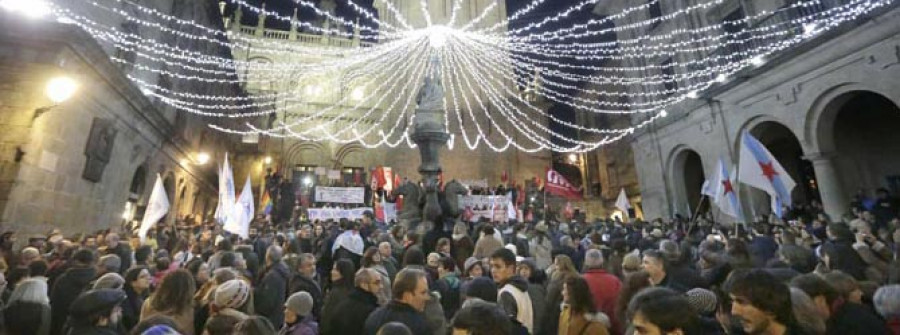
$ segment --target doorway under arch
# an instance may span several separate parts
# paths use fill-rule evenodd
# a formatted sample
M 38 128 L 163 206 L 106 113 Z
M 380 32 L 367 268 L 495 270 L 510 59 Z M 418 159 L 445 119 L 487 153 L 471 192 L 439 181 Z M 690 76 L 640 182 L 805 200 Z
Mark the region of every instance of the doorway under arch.
M 702 186 L 706 179 L 701 156 L 696 151 L 689 149 L 685 149 L 677 154 L 673 163 L 673 172 L 672 176 L 676 183 L 676 190 L 677 194 L 675 203 L 675 207 L 673 212 L 687 218 L 691 218 L 694 213 L 703 214 L 709 211 L 709 205 L 708 201 L 702 201 Z
M 820 125 L 818 134 L 822 151 L 834 153 L 835 167 L 844 192 L 849 194 L 861 189 L 867 190 L 870 197 L 876 188 L 886 187 L 895 195 L 900 194 L 900 132 L 896 131 L 900 123 L 900 106 L 882 95 L 869 91 L 852 91 L 832 100 L 824 113 L 833 113 L 833 122 L 828 118 Z
M 805 154 L 802 146 L 798 138 L 787 126 L 775 121 L 764 121 L 750 128 L 750 134 L 760 141 L 782 166 L 797 186 L 791 191 L 791 199 L 793 203 L 784 205 L 806 204 L 812 201 L 820 201 L 819 193 L 812 163 L 804 158 Z M 749 203 L 752 215 L 758 215 L 771 213 L 771 206 L 769 197 L 761 190 L 749 188 Z

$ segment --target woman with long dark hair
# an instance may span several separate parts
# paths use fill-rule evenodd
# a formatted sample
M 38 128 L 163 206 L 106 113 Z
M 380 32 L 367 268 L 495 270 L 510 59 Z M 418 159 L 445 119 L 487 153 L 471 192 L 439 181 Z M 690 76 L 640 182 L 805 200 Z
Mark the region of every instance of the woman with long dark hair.
M 559 317 L 558 334 L 565 335 L 579 335 L 584 334 L 603 335 L 608 334 L 607 328 L 603 321 L 610 321 L 601 313 L 597 313 L 590 290 L 586 281 L 583 277 L 577 275 L 567 278 L 563 286 L 562 294 L 563 298 L 563 303 Z
M 178 269 L 167 274 L 161 281 L 155 292 L 144 303 L 141 312 L 140 319 L 143 320 L 156 315 L 162 315 L 172 318 L 178 326 L 179 330 L 182 334 L 190 335 L 194 335 L 194 321 L 193 298 L 196 288 L 193 277 L 187 270 L 182 269 Z
M 322 320 L 331 320 L 339 302 L 346 300 L 348 296 L 354 287 L 355 273 L 355 268 L 352 261 L 345 259 L 340 259 L 335 262 L 330 274 L 330 280 L 327 289 L 322 311 Z M 327 325 L 323 324 L 322 333 L 327 334 L 328 332 Z
M 142 307 L 146 298 L 149 293 L 151 279 L 152 277 L 148 269 L 143 267 L 135 267 L 126 271 L 124 278 L 124 290 L 127 296 L 126 300 L 122 305 L 122 324 L 126 330 L 131 330 L 134 326 L 138 324 Z

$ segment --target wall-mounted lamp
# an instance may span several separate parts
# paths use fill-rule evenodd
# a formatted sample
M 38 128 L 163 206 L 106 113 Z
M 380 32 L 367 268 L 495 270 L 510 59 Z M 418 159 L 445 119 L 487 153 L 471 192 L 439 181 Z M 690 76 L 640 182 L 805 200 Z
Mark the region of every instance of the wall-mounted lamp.
M 60 104 L 70 99 L 78 89 L 78 82 L 68 77 L 62 76 L 51 79 L 47 84 L 45 90 L 45 94 L 47 97 L 53 104 L 48 106 L 37 108 L 33 116 L 34 119 L 58 106 Z

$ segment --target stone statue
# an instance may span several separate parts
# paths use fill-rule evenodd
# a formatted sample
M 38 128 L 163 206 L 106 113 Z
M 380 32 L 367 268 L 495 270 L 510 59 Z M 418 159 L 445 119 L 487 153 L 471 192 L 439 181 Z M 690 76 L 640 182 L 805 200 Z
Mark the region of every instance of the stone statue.
M 424 199 L 424 193 L 421 187 L 417 184 L 410 181 L 404 183 L 395 187 L 391 193 L 394 198 L 403 194 L 403 206 L 398 215 L 398 220 L 400 224 L 408 229 L 415 226 L 422 221 L 422 206 Z
M 443 104 L 444 90 L 442 85 L 440 65 L 440 57 L 436 54 L 431 55 L 429 69 L 430 67 L 429 75 L 426 76 L 423 87 L 417 97 L 418 110 L 443 110 Z

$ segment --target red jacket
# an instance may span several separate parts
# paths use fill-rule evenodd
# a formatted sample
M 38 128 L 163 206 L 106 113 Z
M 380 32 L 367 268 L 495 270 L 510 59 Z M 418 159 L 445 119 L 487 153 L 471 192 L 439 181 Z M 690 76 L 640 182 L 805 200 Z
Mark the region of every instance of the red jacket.
M 602 312 L 608 316 L 611 322 L 610 334 L 622 334 L 622 329 L 615 311 L 616 302 L 618 299 L 622 284 L 620 280 L 615 276 L 601 269 L 586 270 L 583 277 L 587 282 L 593 297 L 594 304 L 598 312 Z

